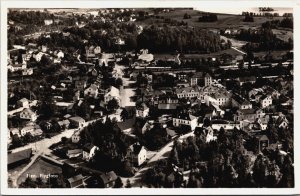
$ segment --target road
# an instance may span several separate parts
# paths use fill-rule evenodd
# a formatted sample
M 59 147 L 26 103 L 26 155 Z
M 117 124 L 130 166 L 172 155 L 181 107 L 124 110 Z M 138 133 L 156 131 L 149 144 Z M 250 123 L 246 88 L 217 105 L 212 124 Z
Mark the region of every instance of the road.
M 134 81 L 130 81 L 129 78 L 124 78 L 123 75 L 124 75 L 123 70 L 125 67 L 121 65 L 116 64 L 115 68 L 114 68 L 118 74 L 118 77 L 121 78 L 122 78 L 123 84 L 123 88 L 121 88 L 120 93 L 121 101 L 120 105 L 121 107 L 130 106 L 135 106 L 135 102 L 131 101 L 130 97 L 133 97 L 135 94 L 134 88 L 127 88 L 131 85 L 130 84 L 134 83 Z

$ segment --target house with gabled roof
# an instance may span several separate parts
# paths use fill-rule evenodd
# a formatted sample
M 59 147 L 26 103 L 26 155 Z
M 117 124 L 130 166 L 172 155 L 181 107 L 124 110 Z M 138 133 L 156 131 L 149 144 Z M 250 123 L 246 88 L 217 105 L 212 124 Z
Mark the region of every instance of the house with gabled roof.
M 90 161 L 90 159 L 94 157 L 96 152 L 99 148 L 96 146 L 90 143 L 88 143 L 84 145 L 83 148 L 82 156 L 83 160 L 88 161 L 86 162 Z
M 77 175 L 67 179 L 67 187 L 74 188 L 84 188 L 84 179 L 83 181 L 84 177 L 81 175 L 83 174 L 79 174 Z
M 20 114 L 20 118 L 25 120 L 29 120 L 34 121 L 37 119 L 37 114 L 30 109 L 31 108 L 25 108 Z
M 235 107 L 241 109 L 252 109 L 252 105 L 248 100 L 244 98 L 239 95 L 235 94 L 233 94 L 232 99 L 232 107 Z
M 145 118 L 146 117 L 149 115 L 149 107 L 144 103 L 142 103 L 136 106 L 136 116 L 139 117 Z
M 18 103 L 18 106 L 26 108 L 30 107 L 29 106 L 29 100 L 27 98 L 23 98 L 19 100 L 18 99 L 17 105 Z
M 98 90 L 98 86 L 94 84 L 91 84 L 90 87 L 86 88 L 84 91 L 84 96 L 94 97 L 95 98 L 97 97 L 99 93 Z
M 179 88 L 175 89 L 176 93 L 178 98 L 186 98 L 199 97 L 199 89 L 195 87 L 186 87 L 184 88 Z
M 127 154 L 126 156 L 133 165 L 139 166 L 143 164 L 146 161 L 147 157 L 147 151 L 144 146 L 143 146 L 137 142 L 137 143 L 132 144 L 127 150 Z
M 272 105 L 272 97 L 269 95 L 264 95 L 260 97 L 260 104 L 262 108 L 265 108 L 271 105 Z
M 185 113 L 181 113 L 176 115 L 173 117 L 173 125 L 174 127 L 178 127 L 182 125 L 186 125 L 190 127 L 193 131 L 196 127 L 198 123 L 198 119 L 197 117 L 190 114 Z
M 110 188 L 115 186 L 115 182 L 118 177 L 117 176 L 114 171 L 109 171 L 111 172 L 102 173 L 104 174 L 100 175 L 100 181 L 101 187 L 106 188 Z

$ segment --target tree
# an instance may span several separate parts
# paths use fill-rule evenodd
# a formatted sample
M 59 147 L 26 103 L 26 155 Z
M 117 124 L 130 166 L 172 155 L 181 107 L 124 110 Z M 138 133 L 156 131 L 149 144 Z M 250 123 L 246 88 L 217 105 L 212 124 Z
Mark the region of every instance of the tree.
M 12 137 L 12 142 L 13 146 L 18 147 L 23 145 L 23 142 L 20 137 L 16 134 L 15 133 Z
M 119 106 L 119 105 L 118 101 L 114 98 L 110 100 L 107 104 L 107 106 L 108 110 L 112 111 L 116 110 Z
M 115 182 L 115 184 L 114 188 L 122 188 L 123 187 L 123 183 L 120 177 L 118 177 Z
M 131 188 L 132 187 L 131 183 L 129 179 L 127 179 L 125 188 Z
M 42 66 L 45 66 L 51 64 L 51 60 L 45 55 L 44 54 L 41 58 L 40 62 Z
M 116 86 L 116 87 L 120 88 L 123 84 L 123 80 L 121 78 L 117 78 L 115 82 Z

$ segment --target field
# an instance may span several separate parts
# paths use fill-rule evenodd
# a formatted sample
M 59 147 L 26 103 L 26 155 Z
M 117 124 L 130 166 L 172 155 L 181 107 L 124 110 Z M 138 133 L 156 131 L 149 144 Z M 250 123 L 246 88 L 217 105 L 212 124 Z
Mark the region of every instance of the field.
M 291 30 L 279 29 L 272 29 L 273 32 L 277 37 L 278 38 L 282 40 L 287 42 L 289 38 L 292 38 L 293 40 L 293 32 Z
M 163 16 L 164 18 L 168 18 L 176 20 L 181 21 L 187 22 L 189 25 L 197 27 L 208 28 L 212 29 L 233 28 L 256 28 L 266 21 L 278 19 L 282 19 L 282 17 L 275 17 L 271 18 L 267 17 L 254 17 L 254 22 L 243 22 L 244 16 L 239 15 L 221 14 L 217 14 L 218 20 L 219 21 L 213 22 L 198 22 L 198 19 L 202 12 L 201 11 L 186 9 L 181 9 L 173 11 L 159 14 L 159 16 Z M 186 13 L 192 17 L 189 19 L 183 19 L 183 17 L 185 13 Z
M 62 173 L 60 172 L 62 171 L 60 167 L 49 163 L 45 161 L 42 159 L 38 159 L 27 171 L 22 174 L 18 180 L 18 184 L 22 182 L 24 182 L 27 177 L 27 174 L 30 175 L 40 176 L 40 174 L 43 175 L 58 173 Z

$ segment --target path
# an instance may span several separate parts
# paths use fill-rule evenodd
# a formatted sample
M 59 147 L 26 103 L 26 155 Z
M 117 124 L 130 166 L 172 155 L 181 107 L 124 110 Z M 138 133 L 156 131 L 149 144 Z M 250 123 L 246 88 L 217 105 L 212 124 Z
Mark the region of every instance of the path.
M 120 105 L 121 107 L 130 106 L 135 106 L 135 102 L 131 101 L 131 97 L 135 96 L 134 88 L 127 88 L 135 81 L 130 81 L 130 79 L 129 78 L 125 78 L 123 77 L 124 75 L 123 70 L 125 67 L 121 65 L 116 64 L 115 69 L 118 74 L 119 77 L 122 78 L 123 84 L 123 88 L 121 88 L 120 93 L 121 101 Z
M 246 53 L 240 50 L 235 47 L 230 47 L 233 49 L 239 52 L 244 55 L 246 54 Z
M 18 187 L 17 181 L 20 176 L 31 166 L 34 164 L 37 159 L 41 154 L 43 153 L 39 151 L 39 152 L 36 153 L 31 159 L 30 163 L 29 163 L 19 172 L 15 175 L 11 175 L 10 177 L 12 181 L 12 185 L 14 188 Z

